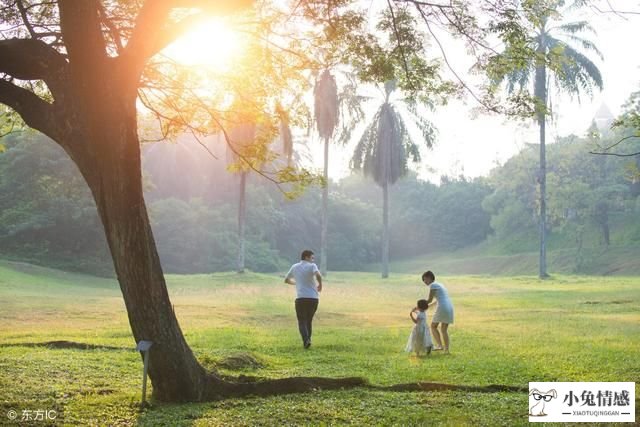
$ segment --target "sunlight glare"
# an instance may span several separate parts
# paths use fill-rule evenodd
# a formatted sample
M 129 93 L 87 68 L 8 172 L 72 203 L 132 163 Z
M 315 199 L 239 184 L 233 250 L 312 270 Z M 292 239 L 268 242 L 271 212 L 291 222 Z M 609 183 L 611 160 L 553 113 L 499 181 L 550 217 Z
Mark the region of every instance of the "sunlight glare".
M 242 44 L 239 35 L 223 21 L 217 19 L 208 21 L 196 26 L 166 49 L 167 55 L 181 63 L 190 66 L 208 66 L 219 72 L 225 72 L 241 54 Z

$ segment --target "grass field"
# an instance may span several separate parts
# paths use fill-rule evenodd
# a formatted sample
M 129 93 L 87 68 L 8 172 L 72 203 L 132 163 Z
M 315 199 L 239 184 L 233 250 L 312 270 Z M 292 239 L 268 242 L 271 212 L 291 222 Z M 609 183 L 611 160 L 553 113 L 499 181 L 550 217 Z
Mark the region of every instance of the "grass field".
M 394 275 L 384 282 L 375 273 L 331 273 L 327 280 L 314 326 L 314 345 L 304 352 L 298 338 L 293 307 L 293 291 L 279 276 L 248 273 L 168 277 L 169 291 L 186 338 L 202 364 L 231 375 L 243 374 L 269 378 L 292 376 L 363 376 L 372 384 L 381 385 L 427 381 L 465 385 L 501 384 L 526 387 L 529 381 L 640 381 L 640 278 L 557 277 L 543 282 L 531 277 L 460 276 L 439 278 L 449 289 L 456 311 L 456 322 L 450 329 L 453 354 L 417 359 L 402 352 L 411 328 L 408 312 L 426 292 L 416 275 Z M 201 404 L 166 405 L 154 402 L 152 408 L 140 411 L 141 360 L 134 347 L 120 292 L 115 281 L 55 271 L 24 264 L 0 262 L 0 425 L 11 425 L 5 414 L 11 410 L 57 410 L 59 425 L 163 425 L 170 426 L 323 424 L 386 425 L 527 425 L 527 393 L 423 392 L 395 392 L 360 389 L 260 398 L 237 399 Z M 220 367 L 224 357 L 249 353 L 263 366 L 234 369 Z M 58 339 L 102 346 L 92 349 L 62 349 L 36 345 Z
M 539 270 L 539 251 L 512 253 L 503 253 L 484 241 L 479 245 L 465 248 L 452 252 L 437 253 L 421 255 L 414 258 L 392 263 L 391 270 L 412 273 L 422 272 L 425 265 L 437 265 L 440 273 L 450 275 L 495 275 L 502 276 L 525 275 L 537 275 Z M 580 265 L 578 265 L 578 254 L 575 248 L 552 249 L 547 252 L 548 270 L 554 274 L 563 274 L 572 275 L 578 273 L 597 276 L 640 276 L 640 245 L 627 245 L 625 246 L 589 247 L 582 250 L 580 257 Z M 380 265 L 372 264 L 368 266 L 371 272 L 380 271 Z

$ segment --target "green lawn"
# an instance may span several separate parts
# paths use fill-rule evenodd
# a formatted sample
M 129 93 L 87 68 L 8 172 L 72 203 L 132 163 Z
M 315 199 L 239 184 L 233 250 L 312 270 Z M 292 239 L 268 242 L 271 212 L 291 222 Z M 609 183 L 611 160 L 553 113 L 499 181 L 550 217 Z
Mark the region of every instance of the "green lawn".
M 332 273 L 328 276 L 314 327 L 314 345 L 304 352 L 297 336 L 292 291 L 277 275 L 248 274 L 168 276 L 168 285 L 175 310 L 190 346 L 204 365 L 213 368 L 226 356 L 248 352 L 264 365 L 260 368 L 222 369 L 225 374 L 277 378 L 289 376 L 363 376 L 376 386 L 423 381 L 468 385 L 500 384 L 527 387 L 528 381 L 640 381 L 640 278 L 557 277 L 543 282 L 531 277 L 505 277 L 467 276 L 438 278 L 448 286 L 456 311 L 456 322 L 450 329 L 453 354 L 417 359 L 402 352 L 412 325 L 407 313 L 426 292 L 418 276 L 394 275 L 384 282 L 375 273 Z M 527 425 L 527 395 L 523 393 L 423 392 L 391 392 L 368 389 L 330 391 L 266 398 L 235 399 L 205 404 L 165 405 L 154 402 L 153 408 L 139 412 L 141 361 L 136 353 L 117 282 L 25 265 L 0 261 L 0 426 L 9 422 L 5 414 L 10 410 L 55 409 L 59 414 L 59 425 L 275 425 L 292 424 Z M 30 344 L 64 340 L 109 347 L 86 350 L 49 348 Z

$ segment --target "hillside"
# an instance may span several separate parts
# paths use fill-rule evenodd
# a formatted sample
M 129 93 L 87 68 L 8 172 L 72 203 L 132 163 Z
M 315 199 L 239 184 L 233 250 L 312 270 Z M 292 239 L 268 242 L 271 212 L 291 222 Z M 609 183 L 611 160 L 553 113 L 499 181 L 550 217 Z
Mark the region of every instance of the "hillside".
M 432 269 L 440 274 L 453 275 L 475 274 L 488 275 L 536 275 L 538 271 L 538 252 L 527 252 L 508 255 L 494 255 L 486 243 L 475 247 L 447 253 L 438 253 L 421 255 L 411 259 L 392 263 L 391 271 L 399 273 L 419 273 L 427 269 Z M 625 276 L 640 275 L 640 246 L 619 246 L 615 247 L 583 249 L 578 270 L 577 253 L 576 248 L 559 249 L 547 252 L 549 274 L 578 274 L 602 276 Z M 373 264 L 366 269 L 369 271 L 379 271 L 379 264 Z

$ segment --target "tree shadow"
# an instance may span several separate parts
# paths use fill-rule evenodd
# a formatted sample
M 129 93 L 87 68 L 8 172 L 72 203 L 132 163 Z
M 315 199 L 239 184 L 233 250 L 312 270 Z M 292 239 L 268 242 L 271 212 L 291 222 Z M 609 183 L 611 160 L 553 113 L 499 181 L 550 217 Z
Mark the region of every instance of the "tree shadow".
M 56 341 L 40 342 L 36 343 L 32 342 L 20 343 L 6 343 L 0 344 L 0 347 L 45 347 L 51 349 L 67 349 L 90 350 L 114 350 L 129 351 L 134 349 L 132 348 L 119 347 L 113 346 L 92 344 L 61 340 Z

